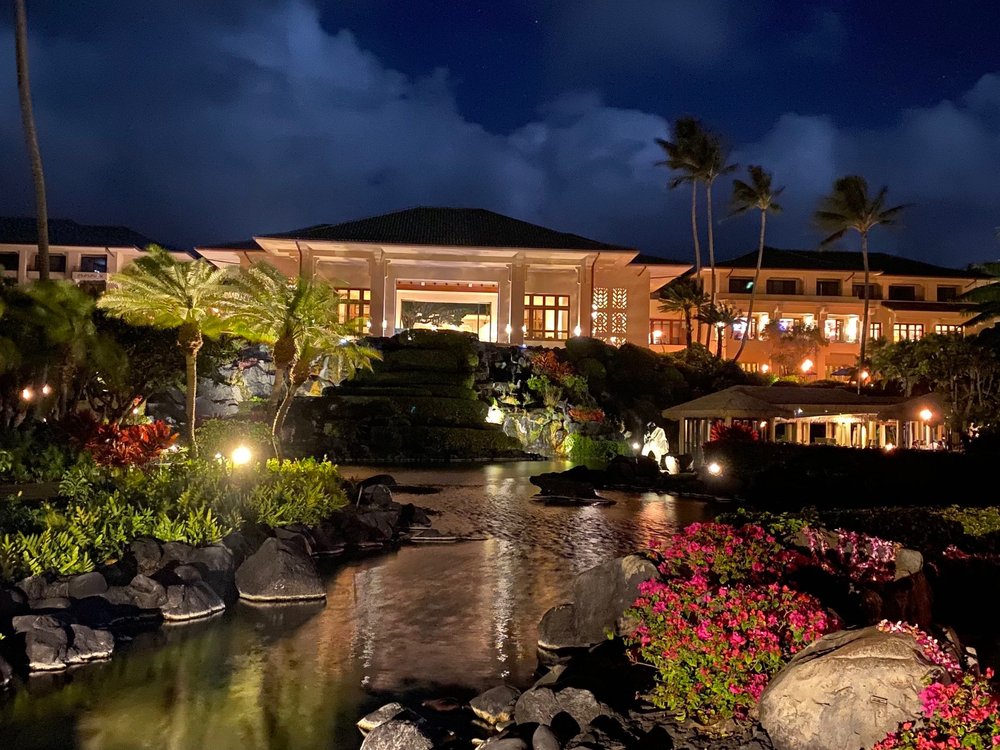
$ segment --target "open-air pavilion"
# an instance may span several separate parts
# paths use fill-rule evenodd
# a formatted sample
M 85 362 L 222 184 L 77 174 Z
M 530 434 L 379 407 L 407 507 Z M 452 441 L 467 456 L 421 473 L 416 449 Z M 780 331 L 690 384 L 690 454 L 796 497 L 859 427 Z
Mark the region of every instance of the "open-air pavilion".
M 819 444 L 890 449 L 896 447 L 935 447 L 943 434 L 943 405 L 935 394 L 908 399 L 888 396 L 870 396 L 842 388 L 798 386 L 736 386 L 663 410 L 663 417 L 680 422 L 678 453 L 693 455 L 696 465 L 702 461 L 702 446 L 711 439 L 713 425 L 742 425 L 754 431 L 760 439 L 808 444 Z

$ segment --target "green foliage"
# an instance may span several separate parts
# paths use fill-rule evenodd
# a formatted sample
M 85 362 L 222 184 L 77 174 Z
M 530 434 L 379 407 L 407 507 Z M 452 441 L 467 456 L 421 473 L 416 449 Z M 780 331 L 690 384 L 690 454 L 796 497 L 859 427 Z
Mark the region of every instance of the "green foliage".
M 293 523 L 317 524 L 347 504 L 336 467 L 328 462 L 309 459 L 297 461 L 268 461 L 238 468 L 220 460 L 178 460 L 148 468 L 100 468 L 80 464 L 65 475 L 59 487 L 64 497 L 60 503 L 45 503 L 29 511 L 25 503 L 9 499 L 0 502 L 0 573 L 5 581 L 48 571 L 64 574 L 83 572 L 99 564 L 117 559 L 131 540 L 143 536 L 198 545 L 217 542 L 230 531 L 251 524 L 279 525 Z
M 226 457 L 230 456 L 235 448 L 242 445 L 248 447 L 257 458 L 267 458 L 273 455 L 271 428 L 268 424 L 257 420 L 229 418 L 230 419 L 208 419 L 196 429 L 196 439 L 202 452 L 208 457 L 213 457 L 219 454 Z
M 593 437 L 574 432 L 568 436 L 563 447 L 568 459 L 575 463 L 606 462 L 619 455 L 631 455 L 631 450 L 625 441 L 616 439 Z
M 935 513 L 942 519 L 960 524 L 964 533 L 969 536 L 976 537 L 981 537 L 989 534 L 1000 533 L 1000 508 L 995 506 L 980 508 L 966 507 L 955 505 L 939 509 Z
M 7 432 L 0 437 L 0 482 L 21 483 L 58 481 L 65 472 L 79 461 L 86 459 L 59 434 L 57 429 L 45 424 L 32 425 L 27 429 Z

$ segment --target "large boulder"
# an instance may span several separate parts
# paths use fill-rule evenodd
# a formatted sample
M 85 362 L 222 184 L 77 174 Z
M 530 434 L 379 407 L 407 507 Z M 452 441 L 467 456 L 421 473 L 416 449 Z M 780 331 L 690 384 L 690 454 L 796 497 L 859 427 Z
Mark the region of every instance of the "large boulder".
M 589 472 L 576 472 L 571 470 L 566 472 L 553 472 L 537 475 L 530 478 L 531 483 L 539 487 L 541 496 L 560 496 L 590 499 L 595 499 L 599 497 L 595 491 L 595 487 Z
M 394 719 L 378 725 L 367 734 L 361 746 L 361 750 L 433 750 L 434 744 L 423 723 L 405 719 L 401 720 Z
M 69 622 L 62 616 L 29 614 L 15 617 L 12 624 L 15 632 L 24 636 L 26 658 L 30 671 L 57 671 L 73 665 L 110 658 L 114 647 L 114 639 L 110 632 L 93 629 L 84 625 Z
M 943 669 L 929 662 L 914 639 L 906 634 L 881 632 L 875 626 L 853 631 L 841 631 L 825 636 L 797 654 L 774 678 L 762 696 L 759 705 L 760 723 L 770 736 L 776 750 L 842 750 L 846 748 L 869 748 L 905 721 L 916 721 L 921 715 L 920 694 L 930 679 L 948 679 Z
M 508 685 L 501 685 L 490 689 L 472 699 L 469 704 L 473 712 L 477 717 L 491 725 L 502 724 L 512 719 L 515 703 L 520 695 L 520 691 Z
M 407 719 L 418 723 L 421 719 L 412 711 L 404 707 L 399 702 L 393 702 L 384 705 L 361 718 L 356 725 L 363 734 L 367 734 L 377 727 L 389 721 L 396 719 Z
M 184 622 L 209 617 L 223 611 L 225 607 L 225 603 L 215 591 L 205 582 L 200 580 L 189 583 L 170 585 L 165 588 L 166 601 L 161 608 L 163 619 L 169 622 Z
M 658 577 L 659 573 L 652 561 L 640 555 L 628 555 L 596 566 L 578 575 L 573 583 L 573 604 L 561 605 L 548 611 L 540 623 L 538 646 L 544 650 L 551 651 L 595 645 L 605 640 L 609 632 L 618 635 L 630 629 L 624 615 L 639 595 L 639 585 L 644 581 Z
M 280 602 L 323 599 L 326 594 L 315 563 L 302 546 L 291 541 L 268 538 L 257 551 L 245 560 L 236 572 L 236 583 L 240 598 L 251 601 L 264 602 Z
M 551 725 L 554 718 L 561 713 L 566 713 L 581 727 L 589 725 L 599 716 L 615 717 L 614 713 L 609 707 L 597 700 L 591 691 L 577 688 L 565 688 L 556 692 L 546 686 L 528 690 L 519 697 L 514 707 L 514 719 L 518 725 L 529 723 Z

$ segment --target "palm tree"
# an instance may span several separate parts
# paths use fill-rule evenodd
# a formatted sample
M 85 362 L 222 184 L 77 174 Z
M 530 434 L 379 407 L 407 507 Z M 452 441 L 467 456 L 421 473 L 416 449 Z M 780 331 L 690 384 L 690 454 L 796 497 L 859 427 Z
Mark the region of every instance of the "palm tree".
M 296 342 L 296 357 L 289 371 L 289 385 L 275 414 L 272 426 L 272 439 L 276 454 L 282 458 L 280 438 L 287 415 L 296 393 L 312 374 L 319 370 L 324 361 L 330 361 L 331 367 L 348 379 L 361 369 L 372 369 L 372 361 L 381 359 L 381 354 L 375 349 L 344 336 L 347 326 L 339 323 L 330 327 L 306 326 Z
M 775 200 L 785 188 L 772 189 L 772 174 L 757 165 L 752 165 L 748 167 L 749 183 L 738 179 L 734 180 L 730 216 L 741 215 L 753 209 L 760 210 L 760 226 L 758 250 L 755 273 L 753 279 L 743 335 L 733 361 L 737 362 L 742 354 L 748 338 L 762 263 L 765 244 L 765 232 L 768 212 L 780 213 L 782 208 Z
M 668 312 L 681 313 L 685 324 L 686 346 L 690 348 L 693 342 L 693 320 L 708 302 L 708 298 L 701 288 L 697 280 L 693 278 L 680 278 L 664 287 L 660 294 L 661 304 L 659 308 L 660 312 Z
M 272 434 L 275 450 L 279 452 L 279 440 L 285 417 L 297 390 L 308 378 L 317 359 L 334 358 L 351 374 L 356 370 L 370 365 L 371 360 L 381 358 L 377 351 L 354 342 L 359 329 L 356 321 L 341 321 L 339 313 L 340 297 L 328 282 L 300 277 L 291 280 L 270 264 L 258 263 L 241 272 L 226 295 L 226 304 L 234 331 L 248 339 L 271 346 L 275 369 L 275 378 L 269 402 L 273 414 Z
M 710 300 L 714 305 L 717 295 L 717 281 L 714 250 L 714 236 L 712 188 L 715 180 L 736 170 L 738 164 L 727 164 L 728 155 L 719 136 L 709 131 L 703 131 L 696 144 L 695 159 L 698 177 L 705 185 L 706 197 L 706 215 L 709 261 L 711 278 L 710 293 Z
M 43 169 L 31 99 L 27 44 L 27 24 L 25 4 L 24 0 L 14 0 L 15 16 L 15 44 L 17 79 L 21 116 L 25 139 L 31 166 L 36 198 L 38 258 L 39 279 L 45 281 L 49 279 L 49 245 L 47 204 Z
M 870 285 L 870 273 L 868 255 L 868 235 L 873 228 L 880 225 L 891 226 L 896 224 L 899 214 L 906 208 L 907 204 L 886 208 L 887 187 L 883 186 L 874 197 L 870 196 L 867 182 L 862 176 L 850 175 L 836 179 L 831 193 L 823 198 L 814 218 L 818 227 L 829 235 L 821 242 L 822 247 L 842 238 L 848 230 L 859 232 L 864 272 L 864 299 L 860 350 L 859 367 L 865 365 L 867 342 L 869 331 Z M 861 388 L 861 378 L 858 378 L 858 393 Z
M 664 151 L 666 158 L 655 165 L 664 166 L 678 174 L 671 179 L 668 185 L 670 189 L 675 189 L 686 183 L 691 183 L 691 223 L 693 239 L 695 276 L 700 279 L 701 265 L 700 243 L 697 222 L 697 195 L 699 178 L 699 166 L 696 159 L 699 150 L 698 145 L 704 138 L 704 130 L 700 121 L 690 116 L 677 119 L 671 126 L 671 140 L 656 138 L 656 142 Z
M 1000 318 L 1000 280 L 997 280 L 985 285 L 973 288 L 959 297 L 960 301 L 974 303 L 970 306 L 977 314 L 963 324 L 969 327 L 995 319 Z M 991 276 L 1000 278 L 1000 262 L 989 262 L 981 264 L 977 264 L 974 269 Z
M 716 350 L 716 358 L 721 360 L 723 342 L 726 329 L 730 328 L 742 318 L 742 313 L 731 305 L 707 302 L 697 313 L 698 320 L 716 330 L 717 337 Z
M 164 329 L 177 329 L 177 342 L 184 355 L 186 367 L 186 417 L 187 439 L 193 453 L 197 453 L 195 438 L 195 413 L 197 390 L 197 357 L 206 337 L 215 337 L 229 330 L 229 326 L 221 313 L 225 302 L 227 271 L 215 268 L 203 259 L 187 262 L 177 261 L 161 247 L 152 245 L 147 248 L 149 252 L 111 278 L 109 289 L 98 302 L 99 307 L 131 324 Z

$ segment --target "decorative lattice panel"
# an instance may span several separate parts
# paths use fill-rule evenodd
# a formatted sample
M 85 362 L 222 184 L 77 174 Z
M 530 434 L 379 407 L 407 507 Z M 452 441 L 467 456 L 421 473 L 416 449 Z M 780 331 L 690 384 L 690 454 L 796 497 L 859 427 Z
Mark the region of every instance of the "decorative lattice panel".
M 604 311 L 597 311 L 593 314 L 592 323 L 592 335 L 596 338 L 605 338 L 608 333 L 608 314 Z
M 621 310 L 626 310 L 628 306 L 628 296 L 627 289 L 623 288 L 613 288 L 611 294 L 610 303 L 609 307 L 612 309 Z
M 613 335 L 623 335 L 627 334 L 627 314 L 624 312 L 613 312 L 610 317 L 611 324 L 610 331 Z
M 593 310 L 606 310 L 609 305 L 609 289 L 605 288 L 594 288 L 593 293 Z

